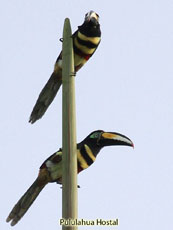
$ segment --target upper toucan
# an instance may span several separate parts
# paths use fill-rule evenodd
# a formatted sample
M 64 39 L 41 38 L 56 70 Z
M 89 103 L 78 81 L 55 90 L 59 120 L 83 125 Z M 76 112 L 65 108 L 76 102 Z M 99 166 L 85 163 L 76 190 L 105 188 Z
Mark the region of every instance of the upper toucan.
M 21 218 L 24 215 L 46 184 L 50 182 L 56 182 L 61 185 L 62 181 L 62 149 L 60 149 L 44 161 L 40 168 L 38 176 L 34 182 L 30 187 L 20 199 L 14 207 L 7 218 L 7 222 L 11 221 L 11 225 L 14 226 Z M 91 133 L 81 142 L 77 144 L 77 157 L 78 173 L 87 168 L 95 161 L 98 154 L 103 147 L 110 146 L 124 145 L 133 147 L 133 142 L 127 137 L 119 133 L 111 132 L 105 132 L 101 130 L 98 130 Z
M 77 72 L 90 58 L 93 54 L 97 48 L 100 42 L 101 38 L 101 34 L 99 20 L 99 15 L 93 11 L 89 11 L 85 16 L 84 23 L 80 26 L 78 26 L 78 30 L 72 35 L 73 40 L 74 56 L 74 62 L 75 72 Z M 38 98 L 30 116 L 29 122 L 33 123 L 42 117 L 53 100 L 60 87 L 62 83 L 62 50 L 59 55 L 54 66 L 54 70 L 50 78 L 42 90 Z

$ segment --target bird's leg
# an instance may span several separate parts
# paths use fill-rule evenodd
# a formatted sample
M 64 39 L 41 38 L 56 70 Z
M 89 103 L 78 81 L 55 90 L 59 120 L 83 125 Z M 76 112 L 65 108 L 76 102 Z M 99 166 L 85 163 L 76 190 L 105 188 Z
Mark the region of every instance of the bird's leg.
M 80 185 L 77 185 L 77 188 L 81 188 Z M 62 189 L 64 187 L 62 186 L 59 188 Z
M 76 76 L 76 71 L 72 72 L 71 72 L 70 76 Z

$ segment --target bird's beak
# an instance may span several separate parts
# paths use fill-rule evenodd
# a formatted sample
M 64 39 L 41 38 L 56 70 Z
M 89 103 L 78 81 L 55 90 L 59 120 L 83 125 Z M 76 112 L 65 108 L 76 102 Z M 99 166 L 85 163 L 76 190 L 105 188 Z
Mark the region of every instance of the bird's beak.
M 99 18 L 98 14 L 97 14 L 93 11 L 91 11 L 87 13 L 85 17 L 85 21 L 88 22 L 92 22 L 93 24 L 97 24 L 99 20 Z
M 127 137 L 126 136 L 119 133 L 111 132 L 103 132 L 101 135 L 101 142 L 102 142 L 104 146 L 117 145 L 121 145 L 130 146 L 134 148 L 134 145 L 132 141 Z

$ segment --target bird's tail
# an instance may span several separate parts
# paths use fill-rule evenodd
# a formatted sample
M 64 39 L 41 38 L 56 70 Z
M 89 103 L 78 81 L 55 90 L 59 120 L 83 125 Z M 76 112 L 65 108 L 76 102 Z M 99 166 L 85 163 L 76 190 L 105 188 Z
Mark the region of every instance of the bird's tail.
M 40 186 L 38 183 L 37 178 L 32 185 L 30 187 L 20 199 L 17 203 L 13 208 L 6 220 L 8 222 L 12 221 L 11 222 L 11 226 L 14 226 L 23 216 L 27 211 L 39 194 L 43 188 L 44 188 L 45 184 Z
M 53 72 L 50 78 L 42 90 L 38 98 L 30 116 L 29 122 L 32 123 L 33 123 L 42 117 L 53 100 L 57 93 L 62 83 L 62 77 L 61 70 L 57 72 Z

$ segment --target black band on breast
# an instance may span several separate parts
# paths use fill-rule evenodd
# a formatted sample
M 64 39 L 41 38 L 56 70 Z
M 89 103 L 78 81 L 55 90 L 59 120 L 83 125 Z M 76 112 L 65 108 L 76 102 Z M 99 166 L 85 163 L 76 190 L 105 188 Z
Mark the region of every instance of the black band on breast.
M 85 147 L 83 146 L 80 150 L 80 152 L 83 157 L 89 166 L 94 162 L 89 156 L 87 152 L 86 151 Z
M 92 56 L 92 54 L 90 55 L 91 54 L 86 54 L 84 53 L 79 49 L 75 46 L 75 43 L 73 47 L 74 49 L 74 53 L 82 57 L 87 60 Z
M 83 45 L 89 48 L 97 48 L 98 44 L 95 44 L 89 41 L 87 41 L 80 39 L 77 35 L 77 40 L 79 44 Z

